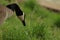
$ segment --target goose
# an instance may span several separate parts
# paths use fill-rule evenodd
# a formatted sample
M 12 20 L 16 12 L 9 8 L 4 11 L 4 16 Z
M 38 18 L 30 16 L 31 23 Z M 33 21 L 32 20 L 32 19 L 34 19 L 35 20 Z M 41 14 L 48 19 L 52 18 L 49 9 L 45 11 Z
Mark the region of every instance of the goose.
M 5 6 L 1 5 L 0 6 L 0 16 L 1 14 L 0 19 L 0 24 L 4 22 L 8 17 L 12 16 L 14 11 L 16 12 L 16 16 L 20 19 L 18 20 L 22 20 L 21 21 L 24 26 L 26 26 L 25 19 L 25 14 L 24 13 L 16 3 L 11 3 L 13 4 L 9 4 Z

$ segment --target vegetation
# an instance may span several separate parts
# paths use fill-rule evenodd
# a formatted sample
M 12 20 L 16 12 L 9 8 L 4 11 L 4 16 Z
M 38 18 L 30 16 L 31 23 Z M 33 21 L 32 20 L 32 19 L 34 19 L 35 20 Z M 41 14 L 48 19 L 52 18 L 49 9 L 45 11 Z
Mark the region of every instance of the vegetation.
M 60 17 L 60 14 L 53 12 L 50 11 L 45 8 L 44 8 L 36 3 L 35 0 L 25 0 L 27 1 L 21 4 L 19 4 L 19 5 L 26 15 L 26 24 L 28 25 L 24 26 L 22 24 L 16 16 L 15 14 L 10 18 L 7 19 L 4 23 L 5 24 L 0 25 L 0 40 L 60 40 L 60 19 L 59 21 Z M 1 0 L 0 1 L 2 1 L 3 4 L 6 5 L 8 2 L 5 4 L 4 3 L 6 2 Z M 58 28 L 58 26 L 59 26 L 59 27 Z

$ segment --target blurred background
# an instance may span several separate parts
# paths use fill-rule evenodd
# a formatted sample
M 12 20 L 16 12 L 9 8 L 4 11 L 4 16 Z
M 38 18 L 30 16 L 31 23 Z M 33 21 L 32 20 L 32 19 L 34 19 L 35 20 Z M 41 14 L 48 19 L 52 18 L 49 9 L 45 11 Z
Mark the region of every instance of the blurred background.
M 49 2 L 46 2 L 48 4 L 48 6 L 44 3 L 45 1 L 43 0 L 41 1 L 41 0 L 0 0 L 0 3 L 5 6 L 11 3 L 17 3 L 20 6 L 21 10 L 23 10 L 26 15 L 26 26 L 23 26 L 20 20 L 16 17 L 16 14 L 13 15 L 12 17 L 9 18 L 4 22 L 4 24 L 0 25 L 0 40 L 60 40 L 60 4 L 58 4 L 58 7 L 55 5 L 55 3 L 54 4 L 53 3 L 51 3 L 51 5 L 50 4 Z M 53 0 L 52 2 L 57 1 L 57 0 Z M 55 6 L 51 6 L 52 4 L 55 5 Z M 49 1 L 49 0 L 48 1 Z M 41 3 L 42 2 L 42 3 Z M 60 3 L 60 2 L 59 2 Z M 49 4 L 48 3 L 49 3 Z M 51 6 L 51 7 L 50 6 Z M 56 6 L 56 7 L 55 6 Z M 56 8 L 57 7 L 57 8 Z M 59 7 L 59 8 L 58 8 Z M 58 8 L 58 9 L 57 8 Z M 58 10 L 59 9 L 59 10 Z

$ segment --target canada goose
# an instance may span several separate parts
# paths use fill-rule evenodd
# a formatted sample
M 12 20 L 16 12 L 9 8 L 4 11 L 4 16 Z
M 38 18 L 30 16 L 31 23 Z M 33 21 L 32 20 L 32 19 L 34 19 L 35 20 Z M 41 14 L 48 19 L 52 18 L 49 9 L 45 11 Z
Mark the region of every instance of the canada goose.
M 22 22 L 24 26 L 26 25 L 25 22 L 25 16 L 23 12 L 19 7 L 17 4 L 13 3 L 14 4 L 10 4 L 5 7 L 7 7 L 13 11 L 15 11 L 17 16 Z
M 13 3 L 14 4 L 10 4 L 6 6 L 6 8 L 11 10 L 13 13 L 15 11 L 16 12 L 16 16 L 21 20 L 24 26 L 26 25 L 25 22 L 25 16 L 23 12 L 19 7 L 17 4 Z M 3 11 L 2 12 L 4 15 Z M 4 9 L 3 8 L 3 10 L 4 10 Z M 8 10 L 7 9 L 7 11 L 8 11 Z M 5 13 L 6 15 L 6 12 Z

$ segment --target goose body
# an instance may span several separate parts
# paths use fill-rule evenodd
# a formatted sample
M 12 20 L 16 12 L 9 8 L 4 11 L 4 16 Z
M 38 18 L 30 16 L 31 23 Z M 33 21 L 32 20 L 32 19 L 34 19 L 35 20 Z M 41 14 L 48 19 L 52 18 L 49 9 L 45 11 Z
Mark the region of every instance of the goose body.
M 13 11 L 10 9 L 9 9 L 6 7 L 0 4 L 0 24 L 2 24 L 5 20 L 13 15 Z

